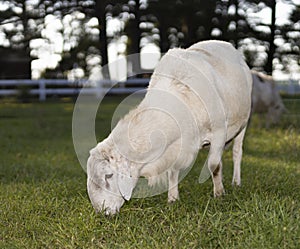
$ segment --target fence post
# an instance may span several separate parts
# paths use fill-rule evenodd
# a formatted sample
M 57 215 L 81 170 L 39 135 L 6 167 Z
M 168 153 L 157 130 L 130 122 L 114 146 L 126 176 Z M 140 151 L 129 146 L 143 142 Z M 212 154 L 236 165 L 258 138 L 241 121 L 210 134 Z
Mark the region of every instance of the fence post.
M 46 84 L 44 80 L 45 79 L 40 79 L 39 82 L 39 101 L 45 101 L 46 99 Z

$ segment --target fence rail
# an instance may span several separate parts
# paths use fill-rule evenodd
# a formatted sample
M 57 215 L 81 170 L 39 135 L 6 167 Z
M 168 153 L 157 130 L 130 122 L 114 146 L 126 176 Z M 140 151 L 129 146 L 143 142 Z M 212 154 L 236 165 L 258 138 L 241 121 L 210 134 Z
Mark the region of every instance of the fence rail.
M 286 93 L 291 95 L 300 94 L 300 81 L 298 80 L 291 80 L 291 79 L 287 81 L 280 81 L 276 82 L 277 89 L 281 92 Z
M 91 80 L 79 80 L 73 81 L 62 79 L 58 79 L 22 80 L 0 80 L 0 96 L 16 96 L 24 92 L 30 95 L 37 95 L 40 101 L 46 101 L 47 96 L 56 95 L 77 95 L 81 92 L 84 94 L 94 95 L 99 97 L 107 93 L 114 94 L 129 94 L 138 91 L 144 91 L 149 83 L 149 79 L 137 78 L 134 78 L 119 82 L 118 81 L 110 80 L 90 81 Z
M 48 96 L 55 95 L 65 95 L 76 96 L 81 92 L 84 94 L 99 96 L 103 96 L 107 93 L 114 94 L 130 94 L 137 91 L 144 91 L 149 83 L 149 79 L 145 78 L 132 78 L 125 81 L 103 80 L 98 81 L 80 80 L 73 81 L 62 79 L 52 79 L 26 80 L 0 80 L 0 96 L 16 96 L 24 91 L 28 94 L 38 96 L 40 101 L 45 101 Z M 300 86 L 299 82 L 290 80 L 285 82 L 277 82 L 277 88 L 282 92 L 293 95 L 296 94 L 300 94 Z

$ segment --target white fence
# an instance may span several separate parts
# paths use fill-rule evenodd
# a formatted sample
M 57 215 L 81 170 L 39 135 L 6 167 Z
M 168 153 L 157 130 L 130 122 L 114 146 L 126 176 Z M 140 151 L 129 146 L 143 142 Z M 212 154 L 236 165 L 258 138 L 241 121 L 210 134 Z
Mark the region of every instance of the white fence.
M 45 101 L 48 96 L 58 95 L 59 96 L 64 95 L 76 96 L 81 92 L 85 94 L 94 95 L 98 97 L 107 94 L 105 93 L 116 94 L 130 94 L 134 92 L 144 90 L 149 83 L 149 79 L 137 78 L 133 78 L 121 82 L 109 80 L 93 81 L 83 80 L 71 81 L 63 79 L 51 79 L 29 80 L 0 80 L 0 96 L 16 96 L 22 93 L 22 91 L 32 95 L 38 96 L 40 101 Z M 280 91 L 289 94 L 300 94 L 300 87 L 299 82 L 290 80 L 286 82 L 277 82 L 277 86 Z
M 292 95 L 296 94 L 300 94 L 300 81 L 298 80 L 293 80 L 291 79 L 287 81 L 277 81 L 276 84 L 279 91 L 285 93 Z
M 109 80 L 94 81 L 82 80 L 73 81 L 62 79 L 51 79 L 29 80 L 0 80 L 0 96 L 15 96 L 25 93 L 32 95 L 37 95 L 40 101 L 46 101 L 47 96 L 56 95 L 77 95 L 81 92 L 85 94 L 93 95 L 98 96 L 102 96 L 107 93 L 114 94 L 129 94 L 138 91 L 144 91 L 149 82 L 149 79 L 138 78 L 134 78 L 121 82 Z

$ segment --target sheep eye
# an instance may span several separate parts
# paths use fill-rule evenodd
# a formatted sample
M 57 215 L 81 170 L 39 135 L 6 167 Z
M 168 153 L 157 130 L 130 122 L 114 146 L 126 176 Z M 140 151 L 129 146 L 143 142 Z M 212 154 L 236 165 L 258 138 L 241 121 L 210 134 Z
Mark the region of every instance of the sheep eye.
M 114 175 L 112 174 L 106 174 L 105 177 L 105 186 L 108 190 L 110 187 L 110 183 L 109 185 L 108 179 L 109 179 Z
M 105 176 L 105 180 L 112 178 L 113 174 L 106 174 Z

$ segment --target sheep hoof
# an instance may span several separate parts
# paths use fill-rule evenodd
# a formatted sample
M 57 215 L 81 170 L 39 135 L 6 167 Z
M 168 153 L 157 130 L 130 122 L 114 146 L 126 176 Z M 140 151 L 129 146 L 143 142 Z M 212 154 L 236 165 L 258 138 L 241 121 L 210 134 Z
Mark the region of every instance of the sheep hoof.
M 168 198 L 168 203 L 171 204 L 175 203 L 178 199 L 179 201 L 179 197 L 171 196 L 169 197 Z
M 232 181 L 232 186 L 235 187 L 241 187 L 241 183 L 237 181 L 233 180 L 235 181 Z
M 217 198 L 221 197 L 221 196 L 225 195 L 225 191 L 224 188 L 221 188 L 217 190 L 215 188 L 214 193 L 214 197 Z

